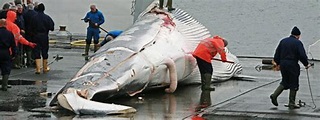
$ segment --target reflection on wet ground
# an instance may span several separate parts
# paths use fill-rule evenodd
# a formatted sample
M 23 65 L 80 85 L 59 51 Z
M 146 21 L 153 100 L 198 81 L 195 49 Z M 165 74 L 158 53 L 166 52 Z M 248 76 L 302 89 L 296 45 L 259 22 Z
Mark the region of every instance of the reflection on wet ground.
M 44 81 L 33 81 L 15 80 L 10 80 L 9 84 L 11 84 L 13 88 L 9 88 L 10 90 L 6 92 L 1 91 L 0 94 L 1 98 L 0 103 L 0 111 L 8 111 L 12 112 L 23 111 L 27 111 L 31 109 L 41 107 L 45 107 L 46 105 L 46 98 L 41 97 L 40 94 L 41 93 L 46 91 L 46 82 Z M 22 85 L 20 86 L 15 86 L 17 85 Z

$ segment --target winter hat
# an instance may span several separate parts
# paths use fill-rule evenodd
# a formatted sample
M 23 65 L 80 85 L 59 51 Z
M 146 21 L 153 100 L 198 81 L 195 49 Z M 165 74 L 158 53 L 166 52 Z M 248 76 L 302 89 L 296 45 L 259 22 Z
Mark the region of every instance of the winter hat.
M 4 4 L 2 9 L 5 10 L 9 9 L 11 5 L 8 3 L 6 3 Z
M 291 33 L 293 35 L 300 35 L 301 33 L 299 29 L 295 26 L 292 30 Z
M 40 3 L 37 8 L 38 11 L 44 11 L 45 9 L 45 7 L 43 3 Z

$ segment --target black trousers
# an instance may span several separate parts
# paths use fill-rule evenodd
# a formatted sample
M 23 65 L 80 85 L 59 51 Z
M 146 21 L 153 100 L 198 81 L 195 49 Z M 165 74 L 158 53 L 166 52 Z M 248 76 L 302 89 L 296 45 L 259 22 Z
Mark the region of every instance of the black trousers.
M 200 59 L 202 58 L 195 57 L 197 61 L 198 67 L 200 71 L 201 74 L 203 74 L 207 73 L 212 74 L 213 72 L 213 68 L 211 63 L 205 62 L 207 61 Z
M 33 55 L 34 59 L 41 59 L 41 57 L 44 59 L 48 59 L 49 42 L 49 39 L 47 34 L 39 34 L 34 36 L 34 41 L 35 41 L 37 45 L 33 50 Z
M 0 63 L 1 75 L 10 75 L 12 63 L 10 53 L 9 55 L 9 50 L 1 50 L 0 48 L 0 57 L 1 55 L 0 59 Z

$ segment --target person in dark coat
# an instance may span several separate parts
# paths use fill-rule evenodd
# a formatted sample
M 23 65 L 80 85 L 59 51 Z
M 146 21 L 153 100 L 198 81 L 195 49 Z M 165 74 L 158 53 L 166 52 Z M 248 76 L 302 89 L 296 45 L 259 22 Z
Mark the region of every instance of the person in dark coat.
M 7 12 L 9 9 L 11 5 L 9 3 L 5 3 L 2 8 L 2 10 L 0 10 L 0 19 L 6 19 Z
M 11 61 L 14 57 L 16 54 L 15 52 L 16 46 L 13 34 L 9 31 L 6 28 L 6 20 L 4 19 L 0 19 L 0 57 L 0 66 L 2 78 L 2 86 L 1 90 L 6 91 L 7 91 L 7 89 L 8 81 L 11 70 Z M 11 51 L 9 50 L 11 47 Z
M 27 7 L 27 9 L 23 15 L 23 16 L 25 23 L 25 38 L 29 41 L 34 42 L 33 37 L 34 39 L 34 32 L 33 34 L 31 23 L 32 25 L 32 17 L 36 15 L 37 13 L 34 9 L 34 5 L 32 4 L 28 4 Z M 34 59 L 32 57 L 32 48 L 28 46 L 25 46 L 25 50 L 27 58 L 26 65 L 28 67 L 30 67 L 34 65 Z
M 54 22 L 51 17 L 44 13 L 45 7 L 43 3 L 40 3 L 38 6 L 38 13 L 34 16 L 32 17 L 32 21 L 31 25 L 33 33 L 34 33 L 34 37 L 33 39 L 37 45 L 33 51 L 36 63 L 36 74 L 40 74 L 41 58 L 42 56 L 43 62 L 43 73 L 47 73 L 49 70 L 48 63 L 47 58 L 48 60 L 49 41 L 49 35 L 48 37 L 49 31 L 54 31 Z
M 276 49 L 274 56 L 274 60 L 277 66 L 281 70 L 282 80 L 280 84 L 276 89 L 273 94 L 270 95 L 271 102 L 276 106 L 278 106 L 277 98 L 282 92 L 284 90 L 290 89 L 289 98 L 289 102 L 288 107 L 291 109 L 300 108 L 295 103 L 296 94 L 299 88 L 299 83 L 300 67 L 298 63 L 300 60 L 307 70 L 310 66 L 304 47 L 301 41 L 299 40 L 301 32 L 300 31 L 297 27 L 294 27 L 291 32 L 290 36 L 281 40 L 277 48 Z

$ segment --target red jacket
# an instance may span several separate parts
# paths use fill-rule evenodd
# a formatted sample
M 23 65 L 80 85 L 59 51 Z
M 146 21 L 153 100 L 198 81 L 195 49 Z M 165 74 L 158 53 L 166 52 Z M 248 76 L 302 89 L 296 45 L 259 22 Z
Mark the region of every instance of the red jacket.
M 222 61 L 227 61 L 226 56 L 226 54 L 224 50 L 224 45 L 223 38 L 222 38 L 219 36 L 215 36 L 212 38 L 207 38 L 201 41 L 198 45 L 194 52 L 193 51 L 193 56 L 195 56 L 204 60 L 209 63 L 211 63 L 211 61 L 216 54 L 219 53 Z
M 24 45 L 30 45 L 29 41 L 26 40 L 20 33 L 20 29 L 14 22 L 16 18 L 16 13 L 12 11 L 9 11 L 7 12 L 6 25 L 7 23 L 6 28 L 7 30 L 13 33 L 15 40 L 17 46 L 18 44 L 18 42 Z

